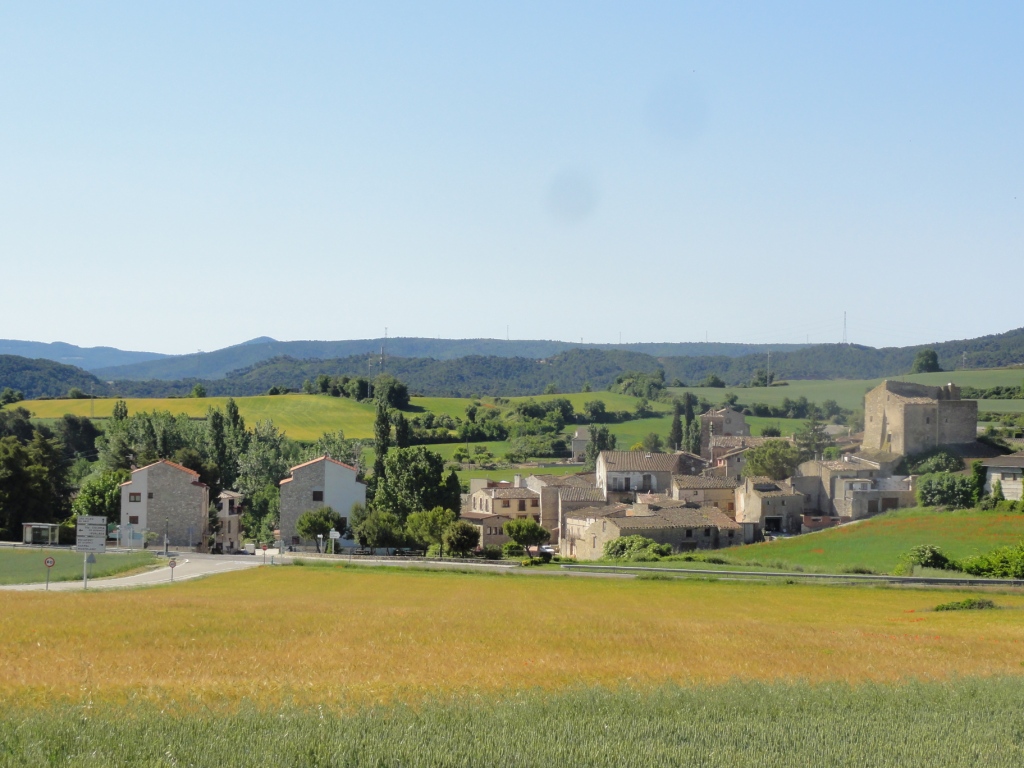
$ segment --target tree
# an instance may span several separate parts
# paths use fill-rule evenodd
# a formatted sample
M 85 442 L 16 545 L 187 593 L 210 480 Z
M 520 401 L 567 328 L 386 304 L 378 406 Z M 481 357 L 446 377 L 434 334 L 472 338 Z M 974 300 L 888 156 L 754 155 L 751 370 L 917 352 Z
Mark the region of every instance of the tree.
M 681 450 L 683 441 L 682 408 L 682 403 L 677 399 L 673 405 L 673 416 L 667 440 L 669 448 L 675 450 Z
M 461 506 L 461 486 L 454 471 L 445 473 L 445 461 L 440 455 L 421 446 L 396 449 L 387 454 L 383 463 L 383 472 L 376 489 L 373 508 L 394 513 L 403 524 L 411 513 L 440 507 L 457 511 Z
M 586 420 L 591 423 L 599 423 L 604 421 L 606 417 L 606 405 L 604 401 L 600 400 L 592 400 L 584 403 L 583 409 Z
M 725 382 L 716 374 L 710 372 L 701 384 L 702 387 L 723 388 L 726 386 Z
M 942 370 L 939 364 L 937 354 L 934 349 L 928 348 L 917 351 L 912 367 L 911 373 L 921 373 L 938 372 Z
M 118 421 L 128 419 L 128 409 L 125 401 L 119 399 L 114 404 L 111 417 L 113 421 Z
M 218 509 L 214 503 L 210 503 L 207 512 L 207 536 L 209 537 L 208 546 L 211 550 L 215 543 L 216 537 L 221 532 L 221 520 Z
M 765 426 L 761 430 L 761 437 L 781 437 L 781 428 L 776 424 L 770 424 Z
M 394 419 L 395 439 L 395 443 L 396 447 L 401 448 L 409 447 L 411 440 L 411 426 L 405 416 L 399 411 Z
M 596 465 L 597 458 L 601 451 L 610 450 L 614 450 L 617 442 L 615 435 L 611 434 L 607 427 L 591 425 L 589 431 L 590 438 L 585 449 L 586 467 L 593 469 Z
M 975 483 L 972 477 L 947 473 L 937 473 L 920 478 L 917 491 L 918 501 L 921 506 L 944 506 L 954 509 L 965 509 L 974 506 L 977 500 Z
M 773 439 L 765 442 L 759 446 L 746 452 L 747 462 L 743 469 L 744 476 L 766 476 L 774 480 L 782 480 L 793 475 L 801 460 L 800 450 L 790 441 Z
M 471 554 L 479 545 L 480 537 L 480 531 L 475 525 L 463 520 L 457 520 L 446 528 L 442 538 L 442 543 L 452 556 L 465 557 Z
M 21 391 L 15 390 L 9 387 L 5 387 L 1 393 L 0 391 L 0 407 L 21 401 L 24 399 L 24 395 Z
M 269 542 L 274 540 L 274 530 L 278 524 L 279 520 L 280 499 L 278 487 L 274 483 L 269 483 L 251 496 L 245 499 L 241 519 L 242 528 L 246 536 L 260 542 Z
M 794 440 L 800 451 L 802 460 L 811 460 L 823 454 L 825 448 L 832 446 L 834 442 L 825 429 L 825 425 L 818 419 L 817 409 L 812 409 L 803 427 L 794 434 Z
M 503 529 L 505 535 L 517 544 L 525 549 L 528 555 L 530 547 L 543 545 L 550 540 L 551 534 L 531 518 L 509 520 L 504 524 Z
M 378 399 L 376 409 L 376 416 L 374 426 L 374 448 L 375 454 L 373 470 L 375 476 L 379 479 L 378 483 L 386 477 L 385 459 L 391 444 L 390 436 L 391 432 L 391 426 L 386 403 Z
M 75 516 L 105 516 L 109 522 L 118 522 L 120 518 L 121 493 L 120 485 L 130 479 L 130 473 L 125 470 L 114 470 L 105 472 L 83 483 L 72 504 L 72 511 Z
M 271 483 L 276 485 L 288 473 L 288 466 L 284 434 L 276 428 L 272 420 L 258 421 L 249 436 L 247 448 L 239 455 L 238 488 L 247 497 Z
M 652 453 L 662 452 L 664 446 L 661 438 L 656 432 L 650 432 L 643 438 L 642 445 L 643 450 Z
M 373 510 L 362 521 L 354 526 L 353 534 L 360 545 L 374 549 L 381 548 L 387 550 L 393 547 L 401 546 L 404 542 L 404 537 L 401 522 L 396 515 L 390 512 L 379 510 Z
M 343 430 L 339 429 L 335 432 L 324 433 L 303 455 L 305 461 L 321 457 L 326 455 L 336 460 L 360 469 L 363 445 L 362 441 L 346 439 Z
M 991 498 L 995 501 L 1004 501 L 1005 497 L 1003 492 L 1002 485 L 1000 480 L 996 480 L 992 485 L 992 489 Z
M 381 374 L 375 378 L 372 384 L 375 400 L 386 407 L 404 410 L 409 406 L 410 398 L 407 386 L 396 378 L 388 374 Z
M 91 460 L 95 459 L 95 440 L 102 432 L 86 417 L 81 417 L 66 413 L 54 426 L 54 430 L 63 447 L 65 457 L 70 460 L 83 456 Z
M 193 387 L 188 397 L 195 398 L 205 398 L 207 395 L 205 386 L 201 383 L 196 383 Z
M 324 506 L 305 511 L 299 517 L 296 523 L 296 531 L 302 539 L 313 540 L 317 543 L 317 550 L 319 553 L 321 541 L 326 541 L 332 528 L 340 531 L 342 524 L 341 516 L 329 506 Z
M 440 507 L 435 507 L 431 509 L 410 513 L 406 525 L 406 529 L 410 537 L 425 547 L 436 545 L 440 547 L 440 553 L 443 558 L 444 551 L 444 534 L 448 527 L 456 521 L 456 515 L 454 511 Z

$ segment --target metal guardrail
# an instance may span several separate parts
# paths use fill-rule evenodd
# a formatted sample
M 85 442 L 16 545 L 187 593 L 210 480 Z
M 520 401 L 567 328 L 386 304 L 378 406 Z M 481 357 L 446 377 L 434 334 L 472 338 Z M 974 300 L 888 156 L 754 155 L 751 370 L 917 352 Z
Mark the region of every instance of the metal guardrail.
M 365 555 L 316 553 L 288 552 L 281 555 L 292 560 L 312 559 L 325 560 L 331 562 L 378 564 L 398 563 L 405 564 L 417 564 L 468 565 L 495 568 L 517 568 L 521 564 L 517 561 L 490 560 L 478 558 L 434 558 L 411 556 L 381 555 Z
M 799 572 L 745 571 L 700 569 L 669 568 L 634 566 L 562 564 L 560 568 L 568 570 L 599 572 L 619 572 L 629 574 L 658 574 L 676 578 L 681 578 L 690 575 L 706 575 L 759 578 L 776 578 L 796 580 L 837 580 L 872 583 L 886 583 L 949 586 L 1001 586 L 1024 587 L 1024 580 L 1013 579 L 924 577 L 866 574 L 826 574 Z

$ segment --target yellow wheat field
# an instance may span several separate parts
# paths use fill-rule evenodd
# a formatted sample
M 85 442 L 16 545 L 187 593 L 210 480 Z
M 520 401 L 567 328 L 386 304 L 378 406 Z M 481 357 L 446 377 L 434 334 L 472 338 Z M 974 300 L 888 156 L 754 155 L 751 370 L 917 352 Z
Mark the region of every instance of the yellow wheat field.
M 506 691 L 536 687 L 552 689 L 596 684 L 611 686 L 763 679 L 867 681 L 1024 673 L 1024 596 L 996 595 L 1001 610 L 931 613 L 932 606 L 964 595 L 928 591 L 687 581 L 675 582 L 397 572 L 334 568 L 259 568 L 170 587 L 131 591 L 80 593 L 0 593 L 0 699 L 44 704 L 55 699 L 122 701 L 135 698 L 172 703 L 315 702 L 341 706 L 362 701 L 410 700 L 439 694 Z

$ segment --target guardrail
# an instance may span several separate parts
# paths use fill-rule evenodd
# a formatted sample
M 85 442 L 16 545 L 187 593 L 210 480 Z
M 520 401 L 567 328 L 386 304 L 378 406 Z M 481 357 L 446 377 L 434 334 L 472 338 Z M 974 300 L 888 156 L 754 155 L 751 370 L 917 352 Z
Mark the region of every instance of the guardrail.
M 870 574 L 828 574 L 796 572 L 749 571 L 671 568 L 635 566 L 562 564 L 560 568 L 573 571 L 618 572 L 629 574 L 658 574 L 674 578 L 682 578 L 688 575 L 705 575 L 758 578 L 777 578 L 794 580 L 821 581 L 845 581 L 854 582 L 911 584 L 941 586 L 999 586 L 1024 587 L 1024 580 L 961 577 L 920 577 Z
M 281 555 L 291 560 L 316 559 L 349 563 L 384 564 L 392 563 L 405 564 L 416 564 L 469 565 L 496 568 L 513 568 L 520 567 L 518 561 L 498 560 L 490 560 L 478 558 L 446 558 L 388 555 L 367 555 L 314 553 L 288 552 Z

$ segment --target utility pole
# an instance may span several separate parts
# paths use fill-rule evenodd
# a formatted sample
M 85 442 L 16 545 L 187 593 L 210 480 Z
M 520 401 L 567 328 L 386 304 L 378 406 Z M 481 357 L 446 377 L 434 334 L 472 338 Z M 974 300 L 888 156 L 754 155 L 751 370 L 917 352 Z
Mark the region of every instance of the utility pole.
M 769 347 L 767 354 L 767 369 L 766 382 L 770 387 L 771 381 L 771 373 L 770 362 L 771 352 Z
M 967 367 L 966 350 L 963 351 L 962 360 L 962 369 L 966 370 Z
M 847 314 L 845 310 L 844 312 L 843 331 L 843 335 L 842 344 L 846 346 L 848 342 L 847 339 Z

